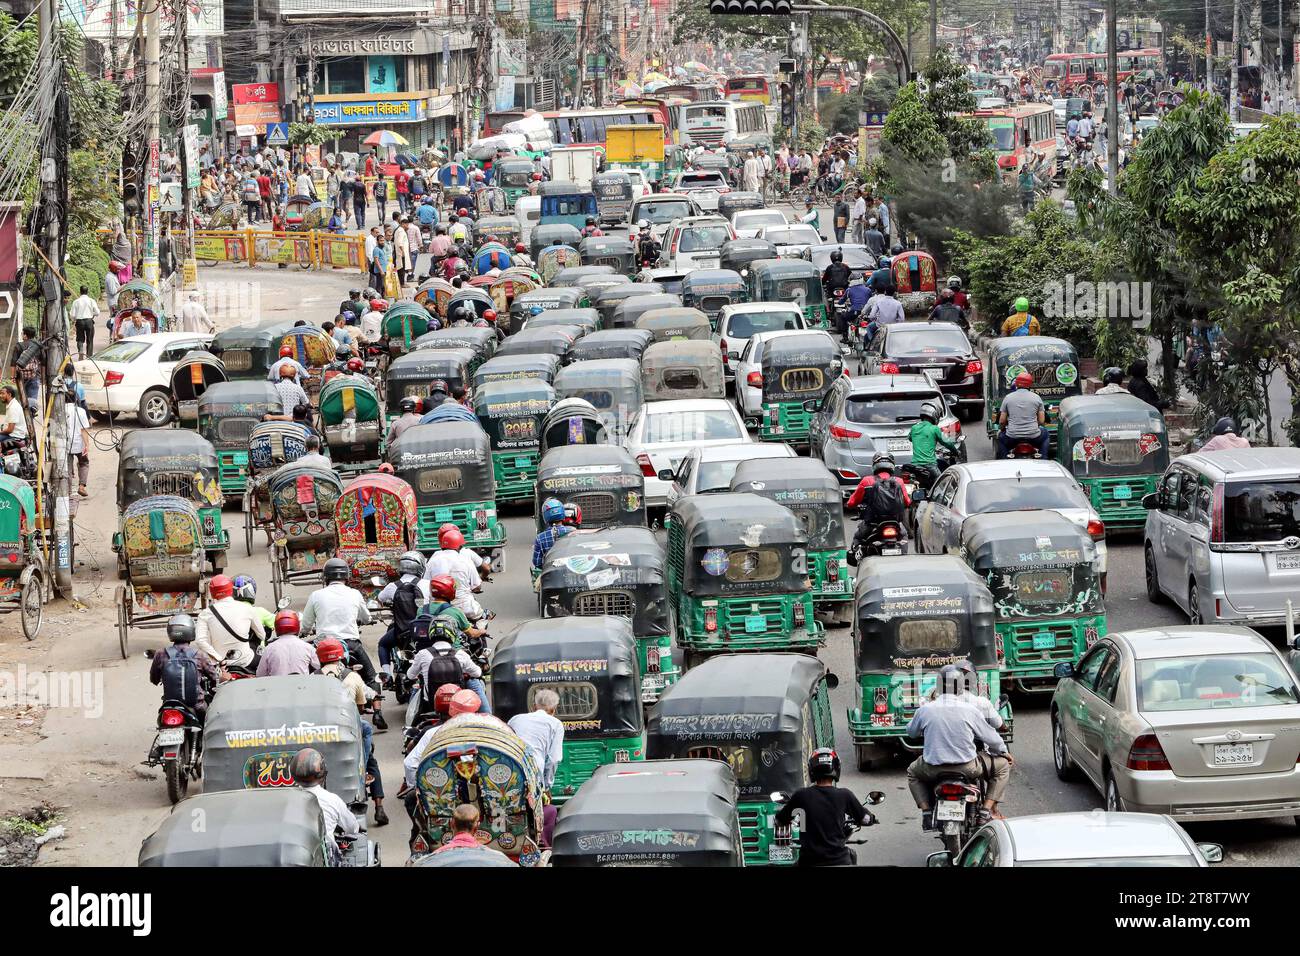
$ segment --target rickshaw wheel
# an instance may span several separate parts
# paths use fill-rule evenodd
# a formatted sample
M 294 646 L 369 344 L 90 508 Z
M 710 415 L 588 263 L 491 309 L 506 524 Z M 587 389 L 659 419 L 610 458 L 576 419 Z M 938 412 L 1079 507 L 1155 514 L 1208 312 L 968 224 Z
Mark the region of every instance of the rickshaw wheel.
M 43 609 L 44 589 L 39 574 L 32 574 L 22 587 L 20 597 L 21 621 L 24 636 L 30 641 L 35 639 L 39 631 L 43 616 Z
M 283 591 L 281 576 L 281 566 L 280 562 L 279 549 L 276 548 L 272 556 L 272 580 L 274 600 L 278 607 Z
M 251 557 L 253 535 L 254 531 L 253 522 L 253 515 L 251 509 L 245 512 L 245 525 L 244 529 L 245 533 L 246 555 Z
M 115 597 L 117 608 L 117 623 L 121 657 L 125 660 L 128 656 L 128 621 L 129 615 L 128 600 L 125 588 L 120 585 L 116 589 Z

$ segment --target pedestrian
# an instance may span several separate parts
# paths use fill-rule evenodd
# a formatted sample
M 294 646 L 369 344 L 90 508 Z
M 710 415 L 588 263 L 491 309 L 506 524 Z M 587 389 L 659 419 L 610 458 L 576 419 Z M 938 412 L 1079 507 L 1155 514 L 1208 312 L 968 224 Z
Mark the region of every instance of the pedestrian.
M 340 180 L 337 201 L 337 209 L 340 215 L 342 223 L 345 227 L 353 217 L 354 197 L 354 190 L 356 185 L 355 172 L 349 167 L 343 174 Z
M 257 179 L 250 171 L 244 175 L 241 181 L 241 197 L 246 209 L 247 220 L 250 224 L 260 221 L 261 199 L 261 193 Z
M 78 494 L 82 497 L 88 497 L 89 457 L 88 450 L 91 440 L 89 430 L 89 419 L 85 408 L 75 401 L 75 378 L 72 382 L 73 393 L 65 403 L 65 410 L 71 455 L 75 458 L 78 480 Z
M 381 167 L 376 166 L 376 181 L 374 187 L 374 194 L 378 215 L 378 220 L 382 224 L 386 216 L 386 206 L 388 198 L 388 182 Z
M 74 324 L 78 354 L 79 358 L 84 359 L 93 354 L 93 342 L 95 325 L 99 317 L 99 308 L 96 300 L 89 296 L 89 286 L 81 285 L 80 295 L 71 305 L 70 316 Z
M 268 168 L 264 166 L 260 169 L 256 178 L 261 199 L 261 217 L 266 220 L 270 219 L 275 211 L 272 199 L 272 180 Z
M 852 207 L 851 220 L 853 231 L 853 242 L 860 244 L 865 244 L 865 236 L 867 216 L 866 212 L 867 206 L 866 200 L 861 190 L 855 190 L 855 199 Z
M 743 187 L 745 191 L 757 192 L 761 189 L 762 175 L 762 162 L 756 158 L 752 150 L 746 151 L 742 175 Z
M 1027 162 L 1021 168 L 1017 178 L 1020 201 L 1023 211 L 1027 213 L 1032 210 L 1035 199 L 1036 180 Z
M 340 187 L 342 177 L 338 165 L 333 165 L 330 170 L 326 181 L 327 203 L 331 210 L 335 210 L 338 208 Z
M 393 232 L 393 264 L 397 274 L 399 286 L 405 286 L 408 273 L 411 271 L 411 250 L 409 237 L 404 227 L 399 222 Z
M 395 187 L 399 210 L 403 216 L 409 212 L 409 193 L 410 175 L 407 171 L 405 165 L 400 165 L 394 179 Z
M 846 231 L 851 213 L 851 209 L 845 197 L 842 193 L 837 199 L 833 208 L 833 226 L 836 242 L 841 243 L 845 242 Z
M 376 243 L 370 261 L 370 267 L 371 285 L 377 290 L 384 291 L 388 269 L 391 261 L 390 252 L 386 239 L 376 228 L 371 231 L 376 238 Z
M 299 169 L 296 179 L 295 187 L 297 195 L 315 198 L 316 194 L 313 179 L 307 166 L 301 165 Z
M 121 284 L 116 274 L 121 270 L 121 264 L 116 262 L 110 262 L 104 277 L 104 286 L 109 316 L 116 315 Z
M 210 334 L 215 332 L 215 326 L 201 301 L 201 293 L 197 291 L 191 291 L 186 295 L 186 300 L 179 310 L 179 317 L 182 331 L 188 333 L 205 333 Z
M 358 177 L 354 184 L 354 190 L 352 195 L 355 220 L 355 224 L 358 230 L 365 230 L 367 196 L 367 189 L 365 181 Z

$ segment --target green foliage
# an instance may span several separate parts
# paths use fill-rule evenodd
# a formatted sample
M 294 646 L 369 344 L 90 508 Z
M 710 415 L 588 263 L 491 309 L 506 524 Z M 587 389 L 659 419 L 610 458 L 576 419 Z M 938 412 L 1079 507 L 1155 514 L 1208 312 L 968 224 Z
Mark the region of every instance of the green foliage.
M 987 147 L 991 141 L 990 134 L 982 123 L 972 119 L 962 118 L 959 114 L 973 111 L 976 105 L 965 67 L 945 50 L 940 49 L 927 62 L 921 74 L 924 84 L 923 102 L 947 144 L 948 155 L 960 160 Z
M 819 99 L 819 112 L 821 123 L 827 133 L 832 134 L 838 133 L 856 136 L 858 129 L 859 98 L 852 94 L 833 94 Z
M 321 145 L 334 139 L 339 135 L 337 131 L 328 126 L 314 123 L 305 123 L 295 122 L 290 124 L 288 135 L 289 143 L 294 146 Z
M 945 140 L 933 115 L 919 93 L 915 83 L 909 83 L 900 89 L 891 107 L 882 132 L 882 145 L 896 153 L 902 162 L 929 164 L 937 163 L 946 153 Z

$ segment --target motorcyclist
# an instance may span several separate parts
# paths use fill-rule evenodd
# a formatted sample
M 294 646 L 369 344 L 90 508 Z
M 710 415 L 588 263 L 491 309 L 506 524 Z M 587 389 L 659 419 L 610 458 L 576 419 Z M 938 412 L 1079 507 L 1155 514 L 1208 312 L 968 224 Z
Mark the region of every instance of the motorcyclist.
M 932 310 L 929 317 L 930 321 L 939 321 L 955 323 L 965 329 L 969 329 L 969 324 L 965 310 L 956 304 L 954 291 L 950 288 L 945 288 L 939 292 L 939 301 Z
M 348 291 L 348 298 L 340 303 L 339 311 L 351 311 L 355 317 L 359 320 L 366 310 L 366 300 L 362 299 L 361 294 L 361 290 L 353 289 Z
M 565 523 L 565 507 L 558 499 L 551 497 L 544 501 L 542 507 L 542 517 L 545 527 L 535 538 L 532 557 L 532 567 L 538 571 L 543 567 L 546 555 L 558 539 L 571 533 L 574 529 Z
M 150 668 L 150 683 L 163 686 L 163 701 L 176 701 L 183 704 L 194 712 L 200 723 L 204 720 L 210 692 L 220 680 L 219 671 L 208 655 L 200 653 L 194 646 L 195 626 L 190 614 L 180 613 L 169 618 L 167 625 L 167 636 L 172 645 L 153 655 Z M 193 680 L 188 677 L 191 662 L 194 669 Z
M 346 837 L 354 840 L 360 837 L 360 828 L 355 816 L 343 799 L 325 788 L 327 772 L 324 757 L 314 748 L 304 748 L 296 753 L 290 763 L 290 774 L 295 784 L 314 796 L 319 804 L 325 821 L 325 832 L 335 860 L 339 859 L 340 851 L 337 842 L 336 830 Z
M 911 426 L 909 434 L 912 450 L 911 466 L 921 480 L 922 486 L 928 490 L 941 474 L 937 464 L 936 445 L 942 445 L 955 453 L 959 451 L 960 446 L 957 442 L 947 437 L 939 426 L 940 412 L 933 402 L 924 402 L 919 411 L 919 420 Z
M 343 345 L 338 345 L 336 349 L 334 360 L 325 367 L 324 371 L 331 372 L 345 372 L 347 369 L 347 363 L 354 356 L 350 347 Z
M 1039 320 L 1029 312 L 1030 303 L 1026 297 L 1022 296 L 1015 300 L 1012 314 L 1007 317 L 1001 325 L 1001 337 L 1011 337 L 1041 334 L 1041 326 Z
M 1212 451 L 1236 448 L 1247 448 L 1251 447 L 1249 440 L 1236 434 L 1237 427 L 1235 421 L 1230 417 L 1223 417 L 1218 420 L 1213 429 L 1213 435 L 1198 451 Z
M 346 561 L 336 557 L 326 561 L 321 572 L 326 585 L 310 594 L 300 618 L 304 633 L 315 630 L 318 635 L 335 637 L 343 641 L 349 652 L 349 661 L 361 665 L 361 679 L 373 687 L 378 687 L 377 674 L 371 661 L 360 640 L 359 625 L 371 623 L 372 618 L 361 593 L 347 584 L 352 573 Z M 376 702 L 374 717 L 376 730 L 384 730 L 388 727 Z
M 301 621 L 297 612 L 285 608 L 275 614 L 274 627 L 275 637 L 263 650 L 258 663 L 257 677 L 312 673 L 318 668 L 313 647 L 301 637 Z
M 1159 394 L 1155 387 L 1148 379 L 1149 367 L 1147 360 L 1139 358 L 1133 361 L 1128 368 L 1129 381 L 1127 388 L 1130 393 L 1155 408 L 1162 411 L 1170 406 L 1169 399 Z
M 392 673 L 392 648 L 400 644 L 409 644 L 413 637 L 414 622 L 420 607 L 430 602 L 430 586 L 423 578 L 425 559 L 419 551 L 407 551 L 400 556 L 398 564 L 399 576 L 397 581 L 389 582 L 377 595 L 378 604 L 392 608 L 392 621 L 378 644 L 381 680 L 385 684 L 391 683 Z
M 857 861 L 854 853 L 846 844 L 846 820 L 860 826 L 875 824 L 876 818 L 850 791 L 837 787 L 841 768 L 838 756 L 832 748 L 818 748 L 809 756 L 807 768 L 809 777 L 813 783 L 794 792 L 775 815 L 774 822 L 777 827 L 785 828 L 791 825 L 795 811 L 802 811 L 798 866 L 829 866 L 852 865 Z
M 902 305 L 896 297 L 896 288 L 891 281 L 882 287 L 875 289 L 867 308 L 868 324 L 865 337 L 868 342 L 876 335 L 881 326 L 899 323 L 906 321 L 906 316 Z
M 971 662 L 964 658 L 955 662 L 954 666 L 961 672 L 964 682 L 964 688 L 960 696 L 965 701 L 975 707 L 982 715 L 993 730 L 1000 730 L 1004 725 L 1004 720 L 997 707 L 981 690 L 978 673 Z M 937 697 L 941 689 L 937 684 L 931 694 L 931 699 Z
M 463 648 L 457 647 L 453 641 L 456 637 L 452 618 L 437 615 L 427 630 L 417 631 L 415 639 L 416 653 L 406 675 L 411 681 L 419 681 L 426 703 L 431 703 L 433 692 L 447 682 L 457 683 L 479 696 L 481 713 L 492 713 L 482 678 L 482 669 Z M 450 664 L 448 659 L 454 659 L 455 665 Z
M 250 606 L 260 619 L 265 635 L 268 639 L 273 632 L 275 615 L 272 611 L 266 610 L 255 603 L 257 590 L 256 580 L 249 575 L 238 575 L 233 580 L 233 595 L 235 599 Z
M 197 616 L 195 646 L 218 665 L 232 665 L 251 669 L 255 668 L 257 649 L 261 644 L 264 635 L 261 616 L 251 606 L 235 600 L 233 596 L 234 583 L 227 575 L 219 574 L 209 580 L 209 604 Z
M 391 448 L 393 444 L 405 430 L 419 423 L 421 415 L 418 411 L 418 400 L 410 396 L 405 396 L 400 400 L 399 407 L 402 414 L 394 420 L 387 433 L 385 447 Z
M 939 694 L 933 699 L 922 703 L 909 723 L 905 736 L 923 740 L 922 754 L 907 769 L 908 785 L 917 807 L 924 812 L 926 829 L 934 825 L 930 819 L 931 786 L 942 774 L 957 773 L 968 779 L 984 779 L 987 783 L 981 817 L 986 820 L 993 815 L 1004 794 L 1014 761 L 1001 738 L 980 711 L 962 698 L 966 688 L 965 678 L 960 669 L 951 664 L 942 667 L 938 676 Z
M 1123 370 L 1118 367 L 1107 367 L 1103 373 L 1102 379 L 1103 385 L 1094 393 L 1099 395 L 1114 394 L 1128 394 L 1128 389 L 1123 386 Z
M 438 538 L 440 549 L 432 554 L 427 562 L 424 577 L 430 579 L 441 574 L 449 574 L 457 583 L 457 594 L 452 603 L 474 624 L 493 616 L 483 608 L 474 597 L 475 592 L 481 590 L 484 561 L 473 551 L 465 548 L 464 534 L 454 525 L 448 524 L 439 529 Z
M 830 262 L 823 272 L 822 279 L 823 289 L 827 300 L 831 300 L 836 290 L 848 289 L 852 276 L 852 270 L 844 264 L 842 251 L 837 249 L 831 253 Z
M 877 259 L 876 267 L 867 280 L 867 284 L 871 291 L 876 294 L 893 285 L 893 278 L 890 257 L 885 256 Z
M 881 452 L 874 455 L 872 465 L 872 474 L 863 477 L 846 503 L 846 508 L 851 511 L 860 508 L 860 524 L 854 537 L 853 545 L 855 549 L 863 547 L 878 524 L 885 521 L 896 521 L 902 524 L 911 501 L 904 482 L 895 474 L 896 464 L 891 454 Z
M 347 666 L 347 650 L 341 641 L 331 637 L 319 640 L 315 649 L 320 674 L 340 681 L 361 714 L 371 711 L 374 692 L 366 686 L 357 673 Z M 368 794 L 374 802 L 375 826 L 385 826 L 389 820 L 383 805 L 384 795 L 381 770 L 374 753 L 372 726 L 362 719 L 363 752 Z
M 595 216 L 587 216 L 584 227 L 581 232 L 582 238 L 591 237 L 603 237 L 604 233 L 600 229 Z
M 305 380 L 309 374 L 307 369 L 294 358 L 294 348 L 289 345 L 282 345 L 279 350 L 279 356 L 269 369 L 267 375 L 267 380 L 273 383 L 279 382 L 281 375 L 280 368 L 287 364 L 294 369 L 295 377 L 300 381 Z
M 639 263 L 643 266 L 651 266 L 659 260 L 662 251 L 660 245 L 653 236 L 649 221 L 645 219 L 640 219 L 637 224 L 638 229 L 637 246 L 637 256 Z
M 847 289 L 847 306 L 844 318 L 845 332 L 849 326 L 857 324 L 863 315 L 872 296 L 872 291 L 866 282 L 866 278 L 861 276 L 854 279 Z
M 946 285 L 948 289 L 952 290 L 954 294 L 954 301 L 964 312 L 968 312 L 970 308 L 970 304 L 969 295 L 962 288 L 962 281 L 960 277 L 955 275 L 948 278 Z
M 1041 458 L 1046 459 L 1048 454 L 1050 435 L 1045 426 L 1045 408 L 1041 399 L 1032 388 L 1034 379 L 1028 371 L 1019 373 L 1014 381 L 1014 390 L 1004 398 L 999 411 L 998 453 L 1000 458 L 1010 457 L 1013 444 L 1026 441 L 1036 444 Z
M 423 403 L 423 407 L 426 414 L 439 406 L 453 401 L 450 396 L 450 389 L 446 381 L 441 379 L 436 379 L 430 383 L 428 396 Z

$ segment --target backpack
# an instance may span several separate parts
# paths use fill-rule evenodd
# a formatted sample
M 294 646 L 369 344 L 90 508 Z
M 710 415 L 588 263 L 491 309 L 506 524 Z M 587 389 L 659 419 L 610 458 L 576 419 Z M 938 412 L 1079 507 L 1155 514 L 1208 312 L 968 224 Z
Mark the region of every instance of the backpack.
M 902 488 L 897 480 L 877 478 L 868 489 L 864 498 L 875 516 L 879 519 L 901 518 L 905 514 L 906 508 L 904 501 Z
M 437 689 L 447 683 L 463 686 L 463 672 L 461 664 L 457 658 L 454 650 L 442 651 L 430 648 L 432 656 L 425 673 L 425 696 L 431 700 Z
M 404 582 L 398 581 L 392 603 L 393 625 L 395 633 L 401 638 L 409 637 L 412 632 L 413 624 L 418 615 L 417 588 L 417 582 Z
M 1010 337 L 1029 336 L 1030 318 L 1027 313 L 1025 319 L 1021 325 L 1010 333 Z
M 183 648 L 172 645 L 165 649 L 161 680 L 164 700 L 172 700 L 181 702 L 190 707 L 196 706 L 200 698 L 198 666 L 196 652 L 191 648 Z
M 412 622 L 411 633 L 413 638 L 420 644 L 425 644 L 425 639 L 438 632 L 434 625 L 443 611 L 451 607 L 450 603 L 440 602 L 428 604 L 419 609 Z M 453 636 L 445 639 L 454 646 L 458 643 L 459 635 L 453 625 L 443 619 L 442 624 L 446 624 Z M 435 642 L 435 638 L 428 643 Z

